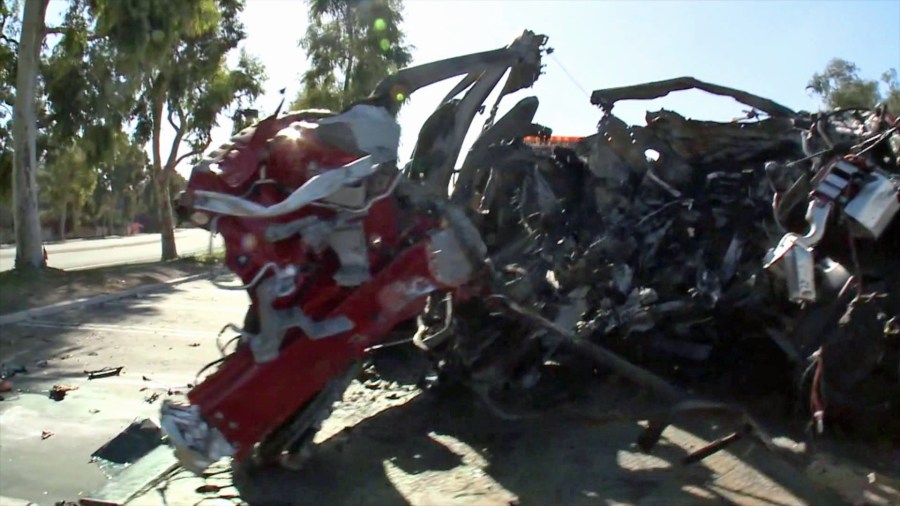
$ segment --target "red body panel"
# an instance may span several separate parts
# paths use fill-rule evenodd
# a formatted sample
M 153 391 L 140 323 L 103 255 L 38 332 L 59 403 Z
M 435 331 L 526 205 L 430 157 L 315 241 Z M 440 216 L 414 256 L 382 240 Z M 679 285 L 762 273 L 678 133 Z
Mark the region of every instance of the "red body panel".
M 336 210 L 314 204 L 271 220 L 228 216 L 211 216 L 226 245 L 226 264 L 245 284 L 251 282 L 266 264 L 273 263 L 282 268 L 292 265 L 298 268 L 295 291 L 274 301 L 274 308 L 299 307 L 315 321 L 344 315 L 355 325 L 349 332 L 316 340 L 308 339 L 298 327 L 287 331 L 279 354 L 273 361 L 258 363 L 248 347 L 242 347 L 188 394 L 191 404 L 198 406 L 205 421 L 218 429 L 235 449 L 238 461 L 247 456 L 253 447 L 311 399 L 330 381 L 364 353 L 366 348 L 381 341 L 397 324 L 421 313 L 428 291 L 450 289 L 437 282 L 429 269 L 430 244 L 426 233 L 438 224 L 426 217 L 405 219 L 392 195 L 373 204 L 366 214 L 360 216 L 368 243 L 371 280 L 355 288 L 339 286 L 333 278 L 340 265 L 336 254 L 328 248 L 318 253 L 297 236 L 273 243 L 265 240 L 266 227 L 274 223 L 286 223 L 312 214 L 322 219 L 335 218 Z M 238 195 L 270 207 L 312 176 L 307 170 L 341 166 L 354 160 L 347 154 L 327 149 L 298 129 L 268 141 L 294 120 L 290 117 L 264 120 L 249 139 L 234 145 L 219 159 L 220 172 L 196 171 L 189 182 L 187 203 L 193 190 L 205 190 Z M 273 179 L 279 184 L 261 183 L 253 187 L 253 180 Z M 260 163 L 267 163 L 265 178 L 259 172 Z M 249 292 L 254 304 L 260 303 L 252 288 Z
M 237 449 L 235 457 L 239 459 L 269 432 L 279 425 L 324 387 L 327 382 L 341 372 L 363 353 L 364 349 L 380 339 L 398 323 L 419 314 L 424 304 L 424 296 L 403 298 L 403 290 L 390 290 L 399 282 L 415 281 L 429 276 L 427 253 L 423 242 L 407 250 L 372 280 L 334 303 L 330 314 L 348 316 L 356 326 L 348 333 L 313 341 L 303 336 L 299 330 L 290 331 L 281 352 L 274 361 L 261 364 L 255 362 L 249 350 L 245 349 L 232 356 L 221 368 L 188 394 L 191 403 L 199 406 L 205 419 L 220 430 Z M 385 307 L 381 302 L 386 302 L 394 307 Z

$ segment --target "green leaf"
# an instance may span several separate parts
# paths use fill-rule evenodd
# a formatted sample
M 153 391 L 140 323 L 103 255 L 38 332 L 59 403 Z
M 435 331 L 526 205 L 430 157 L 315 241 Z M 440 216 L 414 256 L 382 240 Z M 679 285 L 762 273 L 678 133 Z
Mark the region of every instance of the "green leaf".
M 808 84 L 808 88 L 821 98 L 824 104 L 830 108 L 872 108 L 879 102 L 881 98 L 877 81 L 860 78 L 858 68 L 854 63 L 838 58 L 830 60 L 823 72 L 814 74 Z
M 369 95 L 384 77 L 408 65 L 412 59 L 409 46 L 405 42 L 405 37 L 400 27 L 402 20 L 402 2 L 395 0 L 309 0 L 310 23 L 299 44 L 308 54 L 311 66 L 303 75 L 303 87 L 291 106 L 295 109 L 310 108 L 343 109 L 353 102 Z

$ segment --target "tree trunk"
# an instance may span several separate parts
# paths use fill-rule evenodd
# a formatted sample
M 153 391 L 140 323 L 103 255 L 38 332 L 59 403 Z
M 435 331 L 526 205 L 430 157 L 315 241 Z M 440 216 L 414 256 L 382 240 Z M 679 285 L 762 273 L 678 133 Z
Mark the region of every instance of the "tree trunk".
M 162 257 L 163 261 L 174 259 L 178 257 L 174 234 L 174 220 L 169 188 L 169 169 L 162 167 L 160 141 L 161 126 L 166 89 L 164 77 L 159 77 L 154 85 L 152 101 L 152 121 L 153 125 L 152 138 L 152 150 L 153 166 L 152 171 L 154 190 L 157 206 L 161 237 Z
M 43 268 L 46 264 L 43 253 L 38 203 L 36 136 L 37 132 L 35 105 L 36 80 L 39 66 L 40 51 L 45 30 L 44 21 L 49 0 L 25 0 L 22 29 L 19 46 L 16 88 L 12 130 L 14 145 L 13 198 L 13 209 L 16 244 L 15 268 Z
M 126 210 L 125 214 L 126 218 L 125 229 L 130 231 L 133 223 L 135 222 L 138 208 L 140 201 L 138 190 L 134 189 L 126 198 Z M 129 236 L 132 232 L 128 232 Z
M 73 222 L 70 231 L 77 235 L 78 234 L 81 222 L 81 207 L 77 201 L 71 203 L 72 207 L 71 217 Z
M 59 217 L 60 220 L 59 225 L 59 235 L 61 241 L 65 241 L 66 237 L 66 230 L 67 212 L 68 204 L 63 200 L 60 210 Z
M 115 204 L 107 211 L 107 234 L 110 235 L 114 234 L 116 220 L 115 219 L 116 214 L 115 213 L 116 208 Z
M 172 205 L 170 194 L 168 176 L 168 171 L 161 171 L 157 179 L 155 187 L 159 203 L 158 208 L 161 231 L 162 247 L 162 260 L 171 260 L 177 258 L 177 252 L 174 233 L 174 221 Z
M 344 71 L 344 80 L 342 88 L 341 103 L 341 109 L 345 108 L 351 101 L 349 96 L 350 84 L 352 79 L 351 75 L 354 70 L 354 56 L 353 51 L 356 46 L 355 25 L 354 12 L 352 7 L 349 2 L 345 6 L 345 14 L 346 27 L 350 41 L 349 47 L 345 49 L 347 51 L 346 58 L 346 65 Z

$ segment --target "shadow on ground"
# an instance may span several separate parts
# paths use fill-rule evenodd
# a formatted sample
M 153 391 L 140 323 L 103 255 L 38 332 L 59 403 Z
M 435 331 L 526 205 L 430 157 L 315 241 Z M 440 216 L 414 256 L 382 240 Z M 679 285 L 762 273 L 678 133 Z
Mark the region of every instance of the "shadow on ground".
M 9 271 L 0 273 L 0 315 L 82 298 L 112 293 L 145 285 L 160 283 L 167 280 L 194 274 L 201 274 L 209 271 L 212 266 L 187 258 L 168 262 L 157 262 L 78 271 L 66 271 L 49 268 L 37 272 L 23 271 Z
M 576 505 L 638 504 L 693 505 L 730 504 L 840 504 L 835 498 L 804 480 L 792 469 L 769 463 L 774 457 L 748 443 L 731 450 L 742 454 L 743 468 L 736 467 L 737 458 L 725 454 L 716 462 L 687 466 L 681 463 L 689 450 L 684 438 L 692 439 L 691 432 L 710 439 L 730 429 L 715 420 L 699 420 L 688 433 L 680 428 L 671 428 L 651 455 L 642 453 L 633 445 L 643 428 L 637 421 L 654 409 L 653 400 L 643 397 L 634 388 L 616 381 L 570 376 L 554 379 L 563 383 L 577 381 L 584 387 L 572 402 L 563 403 L 535 420 L 505 421 L 490 415 L 479 402 L 464 394 L 445 395 L 423 394 L 400 406 L 389 408 L 324 440 L 302 470 L 267 469 L 235 478 L 243 500 L 252 505 L 306 505 L 419 504 L 464 505 L 553 504 Z M 754 468 L 773 473 L 755 473 Z M 682 436 L 667 439 L 674 432 Z
M 145 299 L 132 297 L 118 300 L 113 304 L 67 311 L 43 318 L 0 327 L 0 375 L 13 383 L 16 392 L 35 393 L 34 389 L 45 390 L 48 382 L 86 376 L 85 371 L 117 366 L 117 364 L 102 362 L 108 343 L 98 338 L 99 331 L 91 329 L 90 325 L 120 323 L 127 318 L 137 316 L 152 317 L 159 314 L 159 310 L 147 305 Z M 152 292 L 154 296 L 166 296 L 176 292 L 177 287 L 166 286 Z M 2 396 L 10 397 L 10 393 L 3 393 Z

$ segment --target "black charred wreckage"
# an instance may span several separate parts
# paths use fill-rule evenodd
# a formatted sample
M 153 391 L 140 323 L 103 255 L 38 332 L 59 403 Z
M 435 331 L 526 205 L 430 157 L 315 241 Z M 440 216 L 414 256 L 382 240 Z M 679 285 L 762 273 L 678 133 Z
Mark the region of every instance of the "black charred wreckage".
M 736 408 L 699 397 L 749 389 L 792 392 L 793 416 L 807 419 L 813 435 L 838 427 L 900 435 L 900 190 L 900 123 L 896 112 L 883 108 L 803 113 L 746 92 L 686 78 L 594 91 L 590 102 L 602 110 L 596 134 L 577 139 L 553 137 L 550 129 L 534 123 L 539 99 L 527 96 L 498 118 L 498 103 L 505 95 L 531 86 L 542 72 L 547 38 L 527 31 L 508 47 L 401 70 L 385 80 L 371 96 L 342 112 L 306 111 L 274 116 L 238 136 L 196 168 L 187 192 L 178 202 L 181 217 L 218 232 L 245 220 L 267 220 L 304 190 L 302 183 L 276 179 L 286 172 L 259 170 L 265 157 L 254 154 L 252 169 L 231 192 L 256 204 L 223 197 L 212 166 L 241 158 L 254 143 L 291 127 L 346 155 L 330 189 L 311 191 L 337 214 L 308 216 L 270 226 L 260 237 L 278 241 L 295 236 L 319 238 L 316 251 L 335 250 L 344 295 L 390 279 L 391 268 L 365 264 L 365 240 L 358 242 L 341 215 L 348 207 L 332 197 L 366 177 L 382 177 L 374 197 L 360 197 L 357 210 L 374 213 L 387 194 L 396 201 L 399 222 L 406 214 L 438 217 L 422 230 L 458 258 L 464 275 L 478 274 L 479 288 L 466 291 L 464 282 L 417 292 L 422 308 L 381 332 L 378 343 L 407 338 L 431 359 L 437 381 L 468 385 L 497 416 L 516 418 L 516 411 L 499 399 L 532 388 L 548 360 L 577 355 L 655 391 L 674 406 L 642 434 L 640 446 L 651 449 L 674 411 Z M 191 408 L 164 404 L 162 422 L 186 466 L 199 471 L 222 456 L 269 461 L 285 453 L 300 454 L 349 381 L 350 365 L 377 341 L 345 351 L 351 357 L 290 413 L 270 423 L 254 420 L 262 439 L 228 428 L 227 394 L 200 384 Z M 251 272 L 240 270 L 273 262 L 236 254 L 241 242 L 226 235 L 227 265 L 247 282 L 253 303 L 242 329 L 237 352 L 247 364 L 277 364 L 291 346 L 320 346 L 354 325 L 331 331 L 308 319 L 308 299 L 282 303 L 286 317 L 266 306 L 293 296 L 298 273 L 279 264 Z M 650 99 L 691 88 L 734 98 L 752 109 L 745 118 L 726 123 L 694 120 L 666 110 L 648 113 L 645 126 L 627 125 L 612 113 L 617 101 Z M 464 75 L 421 129 L 411 162 L 397 165 L 394 121 L 399 101 L 425 85 Z M 506 72 L 509 76 L 472 147 L 456 165 L 468 128 Z M 205 381 L 221 389 L 249 373 L 232 371 Z M 287 187 L 281 197 L 263 195 L 272 182 Z M 255 451 L 235 449 L 243 438 L 258 445 Z M 220 402 L 222 410 L 205 413 L 204 402 Z M 450 276 L 446 269 L 427 279 Z

